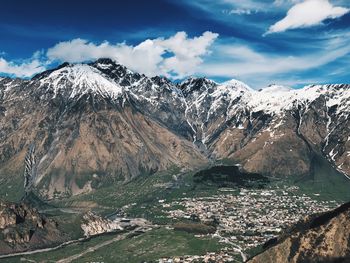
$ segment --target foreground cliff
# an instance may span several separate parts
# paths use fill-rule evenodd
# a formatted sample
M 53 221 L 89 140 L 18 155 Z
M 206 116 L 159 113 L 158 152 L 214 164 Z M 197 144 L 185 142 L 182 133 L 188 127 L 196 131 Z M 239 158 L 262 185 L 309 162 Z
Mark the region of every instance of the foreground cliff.
M 0 201 L 0 254 L 5 254 L 22 251 L 31 250 L 37 248 L 45 247 L 62 242 L 65 238 L 58 228 L 56 222 L 53 221 L 39 214 L 37 210 L 33 208 L 29 205 L 24 203 L 18 204 Z
M 275 240 L 269 241 L 266 245 L 268 249 L 247 262 L 252 263 L 276 263 L 274 262 L 285 263 L 332 262 L 343 263 L 350 262 L 350 203 L 347 203 L 332 211 L 319 215 L 313 215 L 301 221 L 282 236 Z

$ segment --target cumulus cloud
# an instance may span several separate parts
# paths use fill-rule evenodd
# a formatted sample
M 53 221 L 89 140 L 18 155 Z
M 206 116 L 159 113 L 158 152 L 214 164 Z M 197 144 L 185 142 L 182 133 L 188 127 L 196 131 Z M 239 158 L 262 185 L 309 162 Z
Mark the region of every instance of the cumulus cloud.
M 95 44 L 83 39 L 75 39 L 73 40 L 59 43 L 47 51 L 47 56 L 50 61 L 58 61 L 63 62 L 78 63 L 91 60 L 95 60 L 99 58 L 110 58 L 116 60 L 120 63 L 136 71 L 149 75 L 156 71 L 158 65 L 162 60 L 162 55 L 164 51 L 161 47 L 155 46 L 153 40 L 147 40 L 136 46 L 129 46 L 124 43 L 120 43 L 113 45 L 106 41 L 100 44 Z
M 218 37 L 218 34 L 207 31 L 202 36 L 189 39 L 185 32 L 180 32 L 173 36 L 167 39 L 159 39 L 155 41 L 156 45 L 162 47 L 165 51 L 170 52 L 173 54 L 172 56 L 165 58 L 159 66 L 160 69 L 163 74 L 175 77 L 181 78 L 187 75 L 193 74 L 197 69 L 197 68 L 203 61 L 202 57 L 210 52 L 209 47 L 213 44 L 214 40 Z
M 52 65 L 58 62 L 63 62 L 78 63 L 95 60 L 101 58 L 110 58 L 115 60 L 124 65 L 132 70 L 151 76 L 158 75 L 163 75 L 175 79 L 182 78 L 195 73 L 197 68 L 203 61 L 203 57 L 210 53 L 210 48 L 219 35 L 208 31 L 199 36 L 191 38 L 184 32 L 179 32 L 168 38 L 164 38 L 148 39 L 136 45 L 129 45 L 125 43 L 120 43 L 112 44 L 107 41 L 97 44 L 84 39 L 77 38 L 70 41 L 61 42 L 50 48 L 46 51 L 36 51 L 31 58 L 24 60 L 20 62 L 8 61 L 2 57 L 0 52 L 0 73 L 21 77 L 29 77 L 44 70 L 48 66 Z
M 20 77 L 26 77 L 31 76 L 37 73 L 41 72 L 46 69 L 38 59 L 33 59 L 29 61 L 18 63 L 10 62 L 5 59 L 1 57 L 0 60 L 0 73 L 2 73 L 13 76 Z
M 291 29 L 299 28 L 308 27 L 321 24 L 324 20 L 329 19 L 334 19 L 342 16 L 350 11 L 350 9 L 338 6 L 334 6 L 327 0 L 305 0 L 302 2 L 298 3 L 291 7 L 287 13 L 286 17 L 276 23 L 269 28 L 267 34 L 272 33 L 282 32 Z
M 112 44 L 106 41 L 100 44 L 96 44 L 82 39 L 76 39 L 69 41 L 59 43 L 47 51 L 47 56 L 50 61 L 65 61 L 74 63 L 97 59 L 103 57 L 112 58 L 131 69 L 151 76 L 160 74 L 174 78 L 181 78 L 194 73 L 196 69 L 202 62 L 202 56 L 209 54 L 209 48 L 218 36 L 218 34 L 207 31 L 198 37 L 189 38 L 185 32 L 179 32 L 168 38 L 158 38 L 152 40 L 148 39 L 135 46 L 122 43 Z

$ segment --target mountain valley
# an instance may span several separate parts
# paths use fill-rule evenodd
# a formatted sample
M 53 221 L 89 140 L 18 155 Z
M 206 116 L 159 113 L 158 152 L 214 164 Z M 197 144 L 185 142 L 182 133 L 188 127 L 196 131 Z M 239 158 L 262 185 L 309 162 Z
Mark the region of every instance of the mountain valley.
M 110 59 L 99 59 L 93 62 L 80 64 L 65 63 L 54 69 L 42 72 L 30 79 L 0 77 L 0 197 L 4 204 L 0 207 L 22 209 L 31 212 L 20 212 L 48 222 L 47 229 L 31 219 L 19 226 L 14 222 L 0 228 L 3 236 L 9 231 L 29 234 L 11 243 L 6 241 L 0 256 L 4 262 L 47 262 L 47 257 L 56 262 L 115 262 L 172 262 L 183 257 L 180 262 L 200 262 L 212 258 L 210 262 L 260 262 L 269 257 L 284 257 L 286 252 L 275 251 L 288 242 L 289 228 L 296 224 L 304 224 L 307 216 L 319 215 L 350 200 L 350 84 L 312 85 L 297 89 L 274 85 L 256 91 L 238 80 L 217 83 L 206 78 L 189 78 L 177 84 L 159 75 L 151 78 L 132 71 Z M 8 213 L 0 212 L 0 222 L 4 221 Z M 305 255 L 299 249 L 297 255 Z M 274 239 L 276 247 L 270 245 Z

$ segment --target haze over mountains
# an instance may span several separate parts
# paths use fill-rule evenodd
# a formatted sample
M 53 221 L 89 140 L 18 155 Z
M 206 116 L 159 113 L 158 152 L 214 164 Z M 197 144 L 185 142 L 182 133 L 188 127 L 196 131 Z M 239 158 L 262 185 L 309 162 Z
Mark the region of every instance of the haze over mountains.
M 136 177 L 164 170 L 174 166 L 187 169 L 195 169 L 216 160 L 228 159 L 241 166 L 243 170 L 279 178 L 284 177 L 296 179 L 312 176 L 315 158 L 323 158 L 345 176 L 350 175 L 350 84 L 328 85 L 312 85 L 296 90 L 276 85 L 272 85 L 262 90 L 254 90 L 236 79 L 220 84 L 205 78 L 190 78 L 179 84 L 174 83 L 163 77 L 149 78 L 141 74 L 133 72 L 109 59 L 100 59 L 95 62 L 86 64 L 63 64 L 58 68 L 41 73 L 29 80 L 5 78 L 0 78 L 0 179 L 4 186 L 22 185 L 25 158 L 31 145 L 35 145 L 35 184 L 41 195 L 46 198 L 62 197 L 87 192 L 113 181 L 126 182 Z

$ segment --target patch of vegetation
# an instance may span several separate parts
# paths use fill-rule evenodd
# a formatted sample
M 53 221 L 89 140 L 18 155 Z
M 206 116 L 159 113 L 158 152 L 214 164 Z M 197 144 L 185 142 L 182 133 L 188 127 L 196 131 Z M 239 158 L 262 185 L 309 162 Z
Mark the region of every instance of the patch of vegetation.
M 342 203 L 350 201 L 350 180 L 348 179 L 342 174 L 335 169 L 327 160 L 320 156 L 316 156 L 313 161 L 313 173 L 301 179 L 295 180 L 294 178 L 280 179 L 270 179 L 271 182 L 270 187 L 273 188 L 275 187 L 284 188 L 296 186 L 299 188 L 294 194 L 299 195 L 305 194 L 311 197 L 316 200 L 325 201 L 329 201 L 334 200 L 340 203 Z
M 185 223 L 181 222 L 179 223 L 175 223 L 173 226 L 175 231 L 184 231 L 188 233 L 200 234 L 204 234 L 203 235 L 215 233 L 216 229 L 215 227 L 200 223 Z
M 248 173 L 241 171 L 238 166 L 226 166 L 221 165 L 219 166 L 214 166 L 208 169 L 200 171 L 194 175 L 194 179 L 195 183 L 206 183 L 210 182 L 218 185 L 221 187 L 229 187 L 227 186 L 236 187 L 236 186 L 243 187 L 256 187 L 261 188 L 265 186 L 269 182 L 268 178 L 256 173 Z
M 159 173 L 149 176 L 140 176 L 131 181 L 127 183 L 123 183 L 119 182 L 118 183 L 110 182 L 108 186 L 97 189 L 89 193 L 71 197 L 66 199 L 59 200 L 57 203 L 66 206 L 68 206 L 73 203 L 80 202 L 94 202 L 101 206 L 107 206 L 113 209 L 127 205 L 131 203 L 152 200 L 156 197 L 155 192 L 161 188 L 156 186 L 163 183 L 171 181 L 171 175 L 177 171 L 174 169 L 167 172 Z
M 344 202 L 350 201 L 350 180 L 345 177 L 344 175 L 339 172 L 324 158 L 320 156 L 315 156 L 313 163 L 313 171 L 312 178 L 308 178 L 310 179 L 297 182 L 295 183 L 305 192 L 313 192 L 319 194 L 320 197 L 326 200 L 335 200 L 339 201 Z
M 264 249 L 262 245 L 261 245 L 254 247 L 244 251 L 245 254 L 250 258 L 258 254 L 259 254 L 264 251 Z
M 85 203 L 95 203 L 95 211 L 103 215 L 109 215 L 123 207 L 123 210 L 127 212 L 130 217 L 142 217 L 158 224 L 165 224 L 172 223 L 172 220 L 166 217 L 159 202 L 161 200 L 165 200 L 168 202 L 184 197 L 188 197 L 209 196 L 217 193 L 218 186 L 196 186 L 193 180 L 193 172 L 182 172 L 176 167 L 174 167 L 164 172 L 159 172 L 152 175 L 145 175 L 134 179 L 127 183 L 110 183 L 109 186 L 93 190 L 92 192 L 58 200 L 51 201 L 51 204 L 59 207 L 75 207 L 80 205 L 84 206 Z
M 90 239 L 84 242 L 80 242 L 65 246 L 65 247 L 55 250 L 45 252 L 36 254 L 14 257 L 3 259 L 3 261 L 0 260 L 0 262 L 12 263 L 23 262 L 28 262 L 33 261 L 46 263 L 50 262 L 54 263 L 63 258 L 70 257 L 68 256 L 74 255 L 88 249 L 90 247 L 115 237 L 115 235 L 101 235 L 103 236 L 98 236 Z
M 116 262 L 121 263 L 137 263 L 145 261 L 154 261 L 162 257 L 166 257 L 186 255 L 200 255 L 209 252 L 215 252 L 220 250 L 224 247 L 215 239 L 209 238 L 197 238 L 192 234 L 180 231 L 175 231 L 163 228 L 158 228 L 137 236 L 132 236 L 123 240 L 114 242 L 104 247 L 88 253 L 73 262 L 99 262 L 112 263 Z M 96 237 L 90 239 L 85 242 L 73 244 L 60 249 L 48 252 L 20 257 L 5 259 L 9 263 L 19 262 L 23 260 L 34 260 L 40 262 L 56 262 L 61 259 L 84 252 L 90 247 L 111 239 L 117 235 L 113 234 Z
M 10 172 L 7 174 L 1 174 L 0 177 L 0 186 L 1 184 L 0 191 L 0 199 L 12 202 L 16 202 L 20 201 L 24 194 L 24 187 L 23 189 L 24 177 L 23 178 L 22 173 L 20 174 L 11 174 Z
M 160 228 L 132 238 L 132 239 L 123 240 L 112 244 L 94 252 L 90 253 L 75 262 L 91 262 L 102 261 L 107 263 L 111 262 L 130 263 L 134 263 L 155 261 L 162 257 L 166 257 L 186 255 L 199 255 L 211 252 L 219 251 L 222 247 L 216 239 L 208 238 L 196 238 L 191 234 L 184 232 L 168 230 L 164 228 Z
M 83 236 L 83 232 L 80 226 L 81 226 L 82 215 L 80 214 L 61 214 L 57 215 L 50 215 L 50 218 L 58 222 L 58 227 L 63 233 L 67 233 L 70 237 L 70 239 L 77 239 Z

